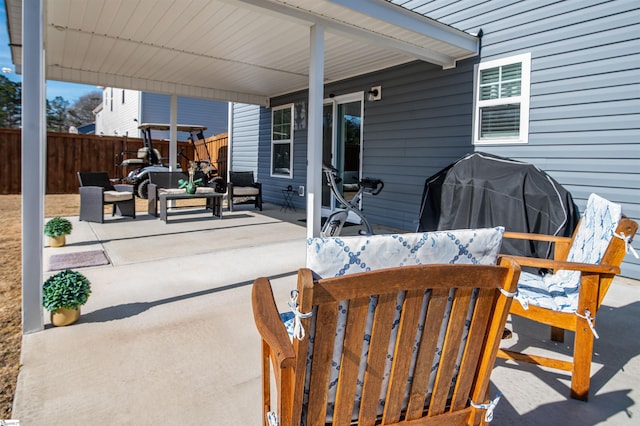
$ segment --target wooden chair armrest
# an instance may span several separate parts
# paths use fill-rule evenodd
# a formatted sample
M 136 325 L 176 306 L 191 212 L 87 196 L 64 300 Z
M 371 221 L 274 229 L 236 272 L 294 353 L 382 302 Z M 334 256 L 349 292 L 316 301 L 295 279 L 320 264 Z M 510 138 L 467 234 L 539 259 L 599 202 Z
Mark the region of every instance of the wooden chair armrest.
M 554 252 L 553 256 L 555 259 L 562 260 L 566 259 L 570 250 L 571 245 L 573 241 L 572 238 L 560 236 L 556 236 L 540 234 L 513 232 L 508 231 L 504 233 L 504 238 L 547 242 L 554 244 Z
M 276 360 L 275 364 L 282 368 L 289 368 L 295 366 L 295 353 L 291 342 L 285 327 L 278 312 L 269 280 L 265 278 L 259 278 L 254 281 L 252 292 L 252 302 L 255 324 L 262 338 L 269 346 Z
M 565 243 L 569 243 L 573 240 L 568 237 L 547 235 L 543 234 L 522 233 L 518 232 L 505 231 L 503 238 L 516 239 L 522 239 L 540 241 L 554 242 Z
M 546 268 L 556 270 L 572 270 L 584 272 L 593 273 L 616 275 L 620 273 L 620 268 L 612 265 L 601 265 L 563 261 L 559 261 L 548 259 L 533 258 L 520 256 L 505 256 L 514 260 L 521 266 L 527 266 L 541 268 Z

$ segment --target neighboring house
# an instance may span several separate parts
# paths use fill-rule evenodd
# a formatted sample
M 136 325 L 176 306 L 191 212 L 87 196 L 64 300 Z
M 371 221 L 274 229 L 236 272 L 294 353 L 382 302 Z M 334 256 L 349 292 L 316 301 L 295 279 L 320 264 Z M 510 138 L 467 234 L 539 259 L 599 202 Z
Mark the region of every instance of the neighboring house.
M 116 135 L 134 137 L 141 137 L 138 128 L 139 123 L 170 123 L 170 96 L 133 90 L 105 87 L 103 91 L 103 102 L 94 111 L 96 122 L 95 135 Z M 178 124 L 197 125 L 206 126 L 205 136 L 209 137 L 218 134 L 227 132 L 228 122 L 228 103 L 203 99 L 178 97 L 177 108 Z M 154 132 L 153 138 L 169 138 L 168 132 Z
M 258 168 L 258 145 L 260 125 L 259 120 L 261 108 L 257 105 L 231 103 L 232 114 L 231 128 L 229 133 L 233 135 L 231 158 L 232 170 L 237 171 L 253 171 L 257 176 Z
M 77 130 L 79 134 L 95 134 L 95 121 L 94 123 L 90 123 L 81 125 L 77 127 Z
M 374 223 L 415 231 L 425 179 L 468 152 L 482 151 L 533 163 L 559 181 L 572 195 L 581 211 L 591 191 L 623 205 L 625 215 L 640 221 L 640 190 L 637 182 L 640 168 L 640 13 L 637 2 L 619 0 L 606 2 L 552 1 L 504 1 L 500 2 L 393 0 L 397 4 L 461 30 L 482 35 L 480 56 L 457 62 L 456 68 L 446 69 L 425 62 L 415 61 L 324 86 L 324 160 L 339 168 L 346 176 L 381 178 L 386 186 L 377 197 L 365 197 L 363 208 L 367 217 Z M 306 125 L 307 91 L 301 91 L 270 99 L 270 108 L 232 105 L 232 170 L 253 169 L 263 186 L 264 200 L 281 204 L 281 190 L 291 184 L 296 190 L 307 182 L 307 132 Z M 629 254 L 622 268 L 622 275 L 640 279 L 640 261 Z M 296 208 L 305 208 L 305 197 L 293 197 Z M 330 209 L 333 201 L 323 193 L 323 205 Z M 640 237 L 636 235 L 635 247 L 640 247 Z

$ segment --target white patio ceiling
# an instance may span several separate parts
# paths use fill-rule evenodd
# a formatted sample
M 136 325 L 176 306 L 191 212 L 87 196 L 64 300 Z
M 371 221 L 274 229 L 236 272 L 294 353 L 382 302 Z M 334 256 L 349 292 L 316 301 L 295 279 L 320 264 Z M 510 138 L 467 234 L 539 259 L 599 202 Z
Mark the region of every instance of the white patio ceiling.
M 309 83 L 310 27 L 319 22 L 326 28 L 324 82 L 328 83 L 418 59 L 448 67 L 455 66 L 456 61 L 477 54 L 479 42 L 476 37 L 444 25 L 384 0 L 120 0 L 45 0 L 45 73 L 47 79 L 212 99 L 267 105 L 270 97 L 307 88 Z M 22 38 L 21 10 L 23 1 L 5 0 L 14 63 L 20 71 Z

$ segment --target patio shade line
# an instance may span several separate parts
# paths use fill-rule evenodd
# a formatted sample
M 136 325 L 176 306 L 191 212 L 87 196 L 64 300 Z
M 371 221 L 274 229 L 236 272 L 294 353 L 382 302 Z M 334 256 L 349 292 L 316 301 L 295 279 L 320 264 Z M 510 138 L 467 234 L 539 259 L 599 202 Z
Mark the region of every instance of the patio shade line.
M 91 312 L 83 313 L 82 320 L 83 323 L 92 323 L 112 321 L 132 317 L 140 314 L 152 308 L 159 306 L 191 299 L 217 293 L 233 290 L 239 288 L 248 286 L 253 284 L 254 280 L 244 281 L 184 294 L 153 301 L 139 302 L 133 302 L 102 308 Z M 268 280 L 273 280 L 297 275 L 298 270 L 280 273 L 268 276 Z
M 161 236 L 166 236 L 179 235 L 193 233 L 199 233 L 205 231 L 212 231 L 236 229 L 249 227 L 269 225 L 284 223 L 287 222 L 283 220 L 276 220 L 272 221 L 269 221 L 238 225 L 205 228 L 201 228 L 194 230 L 190 230 L 170 232 L 164 232 L 156 234 L 152 234 L 141 236 L 138 235 L 129 237 L 101 239 L 99 231 L 94 229 L 94 231 L 100 243 L 105 243 L 118 241 L 137 240 L 151 238 Z M 102 223 L 97 225 L 103 225 Z

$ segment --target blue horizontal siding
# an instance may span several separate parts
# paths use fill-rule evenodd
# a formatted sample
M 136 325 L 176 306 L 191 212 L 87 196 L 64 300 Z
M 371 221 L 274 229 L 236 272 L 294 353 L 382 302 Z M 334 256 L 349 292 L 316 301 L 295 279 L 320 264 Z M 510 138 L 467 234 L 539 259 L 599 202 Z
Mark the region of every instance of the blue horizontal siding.
M 531 106 L 533 109 L 553 107 L 554 106 L 575 105 L 627 100 L 636 101 L 634 92 L 638 87 L 634 84 L 619 84 L 619 85 L 595 88 L 591 87 L 587 90 L 563 90 L 563 96 L 557 96 L 555 92 L 545 94 L 541 93 L 539 84 L 536 88 L 536 95 L 531 98 Z
M 614 114 L 616 111 L 609 111 L 608 115 L 594 115 L 587 117 L 574 118 L 570 117 L 559 117 L 554 119 L 538 120 L 534 113 L 531 114 L 530 121 L 530 133 L 573 132 L 580 132 L 637 129 L 640 118 L 640 114 L 627 114 L 626 112 L 621 114 Z
M 258 168 L 258 148 L 260 124 L 260 107 L 256 105 L 242 104 L 233 103 L 233 109 L 234 117 L 233 121 L 232 154 L 232 171 L 253 171 L 257 176 Z
M 615 101 L 601 102 L 595 102 L 578 104 L 551 106 L 544 108 L 540 108 L 536 103 L 535 108 L 535 120 L 555 120 L 559 117 L 586 118 L 597 116 L 606 116 L 611 111 L 625 111 L 625 115 L 635 115 L 640 114 L 640 103 L 633 99 L 624 99 Z
M 476 149 L 533 163 L 546 170 L 570 191 L 579 204 L 585 202 L 590 193 L 594 192 L 623 205 L 624 213 L 635 220 L 640 220 L 640 192 L 637 187 L 640 165 L 640 13 L 640 3 L 632 0 L 600 1 L 542 1 L 530 2 L 508 1 L 475 2 L 470 0 L 444 1 L 413 3 L 421 12 L 459 29 L 476 31 L 482 27 L 483 34 L 481 55 L 483 60 L 509 56 L 518 53 L 530 52 L 532 56 L 530 130 L 528 145 L 501 145 L 481 146 Z M 640 262 L 627 255 L 622 272 L 640 279 Z
M 580 91 L 588 91 L 610 87 L 615 88 L 621 86 L 629 85 L 636 88 L 640 81 L 640 76 L 636 70 L 616 70 L 610 69 L 607 71 L 603 70 L 601 74 L 578 76 L 568 79 L 561 78 L 556 80 L 536 81 L 536 75 L 532 75 L 531 95 L 532 99 L 536 96 L 548 94 L 557 95 L 558 102 L 563 102 L 562 98 L 569 92 Z M 635 93 L 632 89 L 631 94 Z
M 207 137 L 227 132 L 228 122 L 228 104 L 224 102 L 201 99 L 178 97 L 177 114 L 178 124 L 193 125 L 200 125 L 208 128 L 203 134 Z M 170 107 L 171 97 L 167 95 L 145 92 L 143 92 L 141 99 L 141 118 L 143 122 L 152 123 L 170 123 Z M 169 132 L 154 132 L 153 138 L 168 138 Z M 178 135 L 179 139 L 181 138 L 186 139 L 185 135 Z
M 640 191 L 637 184 L 640 170 L 640 3 L 633 0 L 598 1 L 512 0 L 393 0 L 404 7 L 465 31 L 483 34 L 480 56 L 458 63 L 455 69 L 443 70 L 430 64 L 415 62 L 325 86 L 325 96 L 365 91 L 373 85 L 382 85 L 383 100 L 365 103 L 363 149 L 363 175 L 382 179 L 386 185 L 380 196 L 364 198 L 364 213 L 373 222 L 410 230 L 416 228 L 424 180 L 470 151 L 479 150 L 532 163 L 545 170 L 571 192 L 579 207 L 583 207 L 589 195 L 594 192 L 622 205 L 626 215 L 640 221 Z M 473 66 L 479 62 L 521 54 L 530 52 L 532 59 L 529 143 L 522 145 L 471 145 L 473 114 Z M 282 181 L 268 178 L 269 154 L 268 123 L 263 121 L 260 136 L 260 175 L 266 179 L 269 195 L 275 201 L 280 201 Z M 294 146 L 294 183 L 303 185 L 306 178 L 306 135 L 296 134 Z M 627 257 L 622 267 L 623 275 L 640 278 L 640 261 Z M 273 106 L 306 100 L 306 93 L 295 93 L 271 100 Z M 636 236 L 634 247 L 640 246 L 640 237 Z M 264 116 L 270 118 L 268 110 L 263 110 Z

